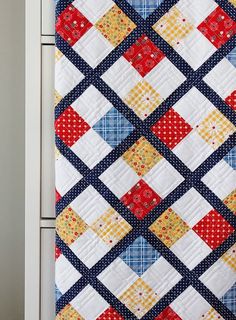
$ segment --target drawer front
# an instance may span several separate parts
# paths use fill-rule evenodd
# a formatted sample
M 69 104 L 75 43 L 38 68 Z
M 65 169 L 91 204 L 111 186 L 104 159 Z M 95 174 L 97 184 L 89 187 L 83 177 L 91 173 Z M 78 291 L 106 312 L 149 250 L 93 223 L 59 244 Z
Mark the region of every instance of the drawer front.
M 54 294 L 55 288 L 55 280 L 54 282 L 55 270 L 54 248 L 55 238 L 55 229 L 51 228 L 42 228 L 41 231 L 41 320 L 55 320 L 55 298 Z
M 54 196 L 55 192 L 55 188 L 54 157 L 54 130 L 53 126 L 54 120 L 54 52 L 55 48 L 54 45 L 42 45 L 42 139 L 41 170 L 41 216 L 44 218 L 51 218 L 55 217 L 55 210 L 54 205 L 55 201 Z
M 55 31 L 54 22 L 55 21 L 54 17 L 55 5 L 54 0 L 41 0 L 42 2 L 42 15 L 41 19 L 42 23 L 42 35 L 54 35 Z

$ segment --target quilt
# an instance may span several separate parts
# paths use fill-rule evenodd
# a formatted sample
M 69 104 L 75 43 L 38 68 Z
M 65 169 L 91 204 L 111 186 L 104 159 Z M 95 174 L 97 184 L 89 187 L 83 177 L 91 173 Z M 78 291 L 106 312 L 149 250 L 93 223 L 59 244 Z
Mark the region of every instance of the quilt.
M 235 135 L 236 85 L 236 0 L 58 0 L 56 6 L 55 98 L 56 184 L 56 320 L 231 320 L 236 319 L 236 159 Z

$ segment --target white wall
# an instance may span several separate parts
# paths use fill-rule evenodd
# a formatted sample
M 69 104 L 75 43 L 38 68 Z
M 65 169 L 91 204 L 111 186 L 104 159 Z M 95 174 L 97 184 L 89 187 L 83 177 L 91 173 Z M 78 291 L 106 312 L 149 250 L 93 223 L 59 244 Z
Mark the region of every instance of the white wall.
M 24 278 L 24 0 L 0 0 L 0 110 L 0 311 L 0 319 L 15 320 L 23 320 Z

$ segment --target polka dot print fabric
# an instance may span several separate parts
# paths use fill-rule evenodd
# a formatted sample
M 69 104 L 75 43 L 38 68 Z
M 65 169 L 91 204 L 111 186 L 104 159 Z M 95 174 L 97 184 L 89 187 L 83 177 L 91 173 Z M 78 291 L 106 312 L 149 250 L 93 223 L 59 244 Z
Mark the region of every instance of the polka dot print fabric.
M 55 280 L 56 320 L 236 320 L 236 169 L 235 142 L 236 120 L 236 4 L 234 0 L 57 0 L 55 14 L 56 49 L 55 54 L 55 206 L 56 213 Z

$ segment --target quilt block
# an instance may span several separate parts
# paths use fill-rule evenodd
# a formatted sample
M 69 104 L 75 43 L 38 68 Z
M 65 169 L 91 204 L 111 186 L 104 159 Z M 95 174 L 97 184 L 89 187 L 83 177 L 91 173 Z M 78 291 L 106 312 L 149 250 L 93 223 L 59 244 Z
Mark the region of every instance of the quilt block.
M 236 0 L 58 0 L 56 4 L 55 99 L 56 219 L 56 320 L 63 320 L 231 320 L 236 319 L 236 151 L 235 143 L 236 119 Z

